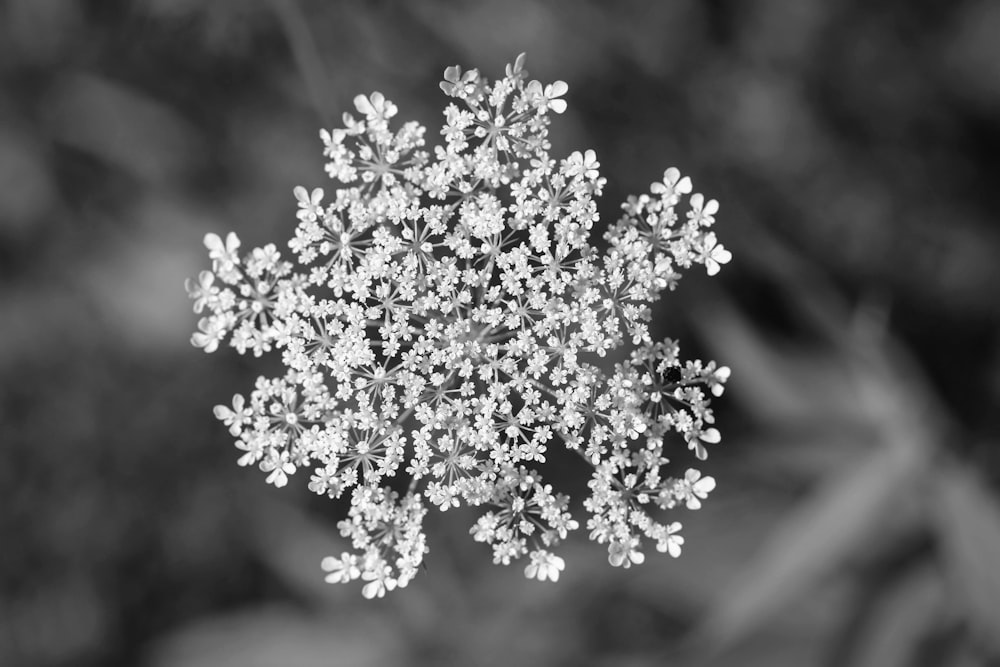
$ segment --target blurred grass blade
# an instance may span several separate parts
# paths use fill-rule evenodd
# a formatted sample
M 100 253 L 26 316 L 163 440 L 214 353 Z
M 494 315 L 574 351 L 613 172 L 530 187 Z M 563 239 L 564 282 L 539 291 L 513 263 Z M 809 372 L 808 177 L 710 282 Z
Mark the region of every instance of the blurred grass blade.
M 149 667 L 316 667 L 375 667 L 398 664 L 405 654 L 398 637 L 381 629 L 380 618 L 369 610 L 343 609 L 338 613 L 313 614 L 291 605 L 272 605 L 248 607 L 232 612 L 197 619 L 160 638 L 149 647 L 143 664 Z
M 1000 657 L 1000 503 L 978 477 L 965 467 L 954 467 L 935 477 L 934 512 L 936 534 L 939 540 L 947 574 L 956 589 L 972 630 Z
M 819 491 L 803 501 L 778 527 L 762 547 L 756 559 L 748 564 L 733 587 L 727 588 L 714 609 L 710 609 L 696 634 L 696 640 L 723 650 L 745 638 L 763 625 L 788 602 L 803 595 L 838 569 L 851 554 L 864 553 L 876 534 L 897 511 L 918 470 L 912 451 L 886 446 L 861 463 L 830 477 Z
M 328 127 L 334 123 L 337 115 L 333 110 L 329 93 L 331 81 L 327 73 L 309 22 L 296 0 L 271 0 L 270 4 L 286 34 L 296 64 L 304 80 L 306 89 L 323 126 Z
M 96 74 L 73 73 L 59 78 L 48 93 L 43 120 L 50 135 L 59 142 L 102 160 L 149 184 L 161 186 L 176 181 L 192 171 L 203 154 L 202 141 L 197 129 L 166 103 L 155 98 L 137 87 Z
M 786 428 L 791 425 L 846 424 L 854 425 L 868 417 L 858 399 L 854 378 L 842 354 L 834 347 L 795 348 L 775 341 L 760 330 L 724 294 L 713 294 L 710 306 L 704 305 L 698 307 L 692 321 L 716 358 L 732 368 L 732 376 L 727 385 L 727 397 L 737 401 L 756 418 Z
M 948 610 L 939 571 L 928 563 L 902 577 L 888 592 L 879 599 L 869 618 L 865 618 L 849 664 L 853 667 L 906 667 L 919 663 L 918 656 L 923 641 L 932 634 Z

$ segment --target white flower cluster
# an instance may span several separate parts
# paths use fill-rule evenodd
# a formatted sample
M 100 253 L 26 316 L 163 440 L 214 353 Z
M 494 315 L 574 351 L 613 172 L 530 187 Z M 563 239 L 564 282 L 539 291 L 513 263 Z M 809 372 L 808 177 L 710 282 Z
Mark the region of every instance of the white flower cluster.
M 322 189 L 295 188 L 299 209 L 289 262 L 271 244 L 240 256 L 237 236 L 205 236 L 213 267 L 186 285 L 200 319 L 192 343 L 210 353 L 226 340 L 241 353 L 279 350 L 286 370 L 281 377 L 258 379 L 251 394 L 214 409 L 241 449 L 240 466 L 258 465 L 279 488 L 302 467 L 311 470 L 310 489 L 320 495 L 350 498 L 350 510 L 338 527 L 353 549 L 322 561 L 331 583 L 363 579 L 365 597 L 379 596 L 412 580 L 427 550 L 422 524 L 429 505 L 443 511 L 464 505 L 483 509 L 470 534 L 492 547 L 494 562 L 505 564 L 528 555 L 527 577 L 557 581 L 565 561 L 551 551 L 577 526 L 567 496 L 555 491 L 539 473 L 555 444 L 567 448 L 592 470 L 585 507 L 590 538 L 607 546 L 613 566 L 642 563 L 644 540 L 676 557 L 681 551 L 680 523 L 653 519 L 662 509 L 697 508 L 716 483 L 692 468 L 675 477 L 666 473 L 668 447 L 674 437 L 704 460 L 707 445 L 720 442 L 709 400 L 721 394 L 730 370 L 712 362 L 682 361 L 675 341 L 652 342 L 648 330 L 651 302 L 677 285 L 681 270 L 702 263 L 712 275 L 731 257 L 710 231 L 719 204 L 693 192 L 690 179 L 670 168 L 648 194 L 628 199 L 623 216 L 605 235 L 609 250 L 601 253 L 588 242 L 605 182 L 592 149 L 557 161 L 548 154 L 549 114 L 564 112 L 566 84 L 528 81 L 522 56 L 493 84 L 476 70 L 446 69 L 441 88 L 453 101 L 444 109 L 443 145 L 425 150 L 425 129 L 414 122 L 391 128 L 397 108 L 377 92 L 354 99 L 358 115 L 344 114 L 342 128 L 321 132 L 328 175 L 340 184 L 331 200 Z M 596 362 L 629 339 L 634 347 L 629 360 L 605 372 Z

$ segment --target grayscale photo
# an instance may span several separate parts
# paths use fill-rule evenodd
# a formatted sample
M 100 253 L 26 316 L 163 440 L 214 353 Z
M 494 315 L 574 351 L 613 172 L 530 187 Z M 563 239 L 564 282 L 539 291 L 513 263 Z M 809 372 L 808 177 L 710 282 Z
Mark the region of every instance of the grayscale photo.
M 988 667 L 1000 661 L 1000 4 L 982 0 L 904 3 L 653 0 L 217 0 L 0 0 L 0 665 L 12 667 Z

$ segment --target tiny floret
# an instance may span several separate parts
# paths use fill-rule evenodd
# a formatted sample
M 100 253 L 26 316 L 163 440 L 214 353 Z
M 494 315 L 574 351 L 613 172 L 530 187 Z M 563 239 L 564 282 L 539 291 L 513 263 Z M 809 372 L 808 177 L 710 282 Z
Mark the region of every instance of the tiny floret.
M 525 576 L 530 579 L 536 578 L 540 581 L 550 580 L 554 582 L 558 581 L 560 574 L 565 568 L 565 563 L 564 559 L 545 550 L 536 550 L 530 554 L 530 561 L 525 570 Z
M 344 550 L 319 562 L 327 583 L 356 585 L 369 600 L 407 586 L 420 571 L 429 549 L 423 523 L 428 512 L 474 508 L 470 535 L 498 565 L 521 561 L 526 578 L 557 583 L 567 564 L 556 551 L 580 527 L 607 550 L 610 565 L 625 568 L 644 563 L 649 546 L 677 558 L 684 543 L 674 513 L 699 509 L 717 485 L 714 478 L 671 458 L 704 460 L 722 440 L 710 402 L 723 392 L 731 370 L 712 361 L 683 358 L 676 340 L 653 340 L 650 329 L 654 306 L 696 264 L 715 276 L 733 257 L 712 232 L 720 208 L 717 201 L 694 191 L 691 178 L 672 166 L 643 194 L 628 197 L 612 224 L 602 224 L 596 205 L 607 182 L 594 149 L 550 155 L 549 123 L 569 108 L 569 85 L 530 79 L 522 53 L 495 82 L 474 69 L 448 66 L 439 87 L 446 97 L 441 131 L 430 136 L 418 122 L 398 122 L 396 105 L 378 91 L 357 96 L 339 127 L 320 130 L 327 187 L 295 187 L 290 194 L 287 249 L 272 243 L 245 251 L 236 233 L 204 236 L 210 267 L 184 283 L 199 320 L 190 342 L 208 354 L 225 345 L 245 354 L 274 356 L 282 368 L 212 410 L 235 442 L 238 465 L 263 472 L 266 482 L 281 490 L 300 476 L 311 491 L 345 507 L 337 526 Z M 580 458 L 587 492 L 574 500 L 547 480 L 546 473 L 568 456 Z

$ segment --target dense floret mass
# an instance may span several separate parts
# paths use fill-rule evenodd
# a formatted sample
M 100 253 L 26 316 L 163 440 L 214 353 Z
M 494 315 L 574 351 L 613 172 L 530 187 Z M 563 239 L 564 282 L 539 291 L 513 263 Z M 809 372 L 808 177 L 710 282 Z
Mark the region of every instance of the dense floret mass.
M 567 448 L 590 468 L 589 496 L 582 503 L 590 538 L 607 546 L 611 564 L 625 567 L 643 562 L 644 543 L 677 557 L 681 549 L 680 522 L 663 519 L 672 509 L 697 509 L 716 483 L 693 468 L 669 475 L 668 451 L 680 445 L 704 460 L 707 446 L 720 442 L 709 401 L 721 395 L 730 370 L 713 362 L 683 361 L 675 340 L 652 342 L 648 328 L 652 303 L 676 287 L 683 271 L 698 263 L 712 276 L 731 258 L 711 230 L 719 203 L 693 192 L 691 180 L 671 167 L 647 194 L 628 198 L 621 217 L 604 235 L 608 249 L 599 252 L 590 241 L 605 180 L 594 150 L 579 151 L 559 160 L 550 157 L 547 135 L 551 116 L 566 111 L 566 83 L 529 81 L 522 55 L 492 84 L 476 70 L 446 69 L 440 89 L 451 99 L 444 111 L 443 144 L 427 150 L 424 127 L 412 122 L 393 127 L 398 108 L 378 92 L 354 99 L 357 115 L 343 114 L 343 127 L 320 131 L 328 176 L 338 185 L 330 198 L 323 189 L 295 188 L 298 221 L 286 260 L 272 243 L 242 255 L 236 234 L 205 236 L 212 268 L 186 284 L 196 313 L 204 313 L 191 342 L 210 353 L 226 342 L 241 354 L 279 351 L 286 371 L 279 377 L 258 379 L 252 391 L 214 409 L 235 439 L 242 466 L 258 466 L 278 488 L 304 469 L 312 492 L 351 501 L 339 527 L 351 550 L 322 560 L 329 582 L 363 581 L 365 597 L 380 597 L 412 580 L 428 550 L 422 525 L 429 508 L 481 507 L 470 536 L 490 546 L 498 565 L 528 556 L 527 577 L 556 581 L 566 564 L 553 550 L 579 525 L 569 498 L 545 482 L 541 472 L 554 447 Z M 612 365 L 601 358 L 627 344 L 626 360 Z

